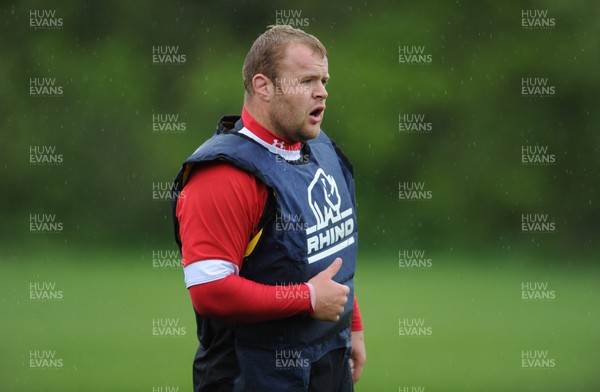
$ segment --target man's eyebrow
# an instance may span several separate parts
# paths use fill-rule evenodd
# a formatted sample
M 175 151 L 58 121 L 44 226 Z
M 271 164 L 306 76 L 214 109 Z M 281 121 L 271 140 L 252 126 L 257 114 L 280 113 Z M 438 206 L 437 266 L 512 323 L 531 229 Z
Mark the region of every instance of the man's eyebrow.
M 330 78 L 330 74 L 322 75 L 314 73 L 306 73 L 308 74 L 304 74 L 301 78 L 306 79 L 306 78 L 317 79 L 324 79 L 329 80 Z

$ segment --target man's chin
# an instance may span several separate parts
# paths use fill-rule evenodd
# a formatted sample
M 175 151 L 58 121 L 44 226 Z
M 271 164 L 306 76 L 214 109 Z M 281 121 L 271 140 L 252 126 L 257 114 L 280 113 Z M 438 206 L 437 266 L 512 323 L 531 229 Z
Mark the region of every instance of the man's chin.
M 312 124 L 304 128 L 304 129 L 301 136 L 303 140 L 301 141 L 307 141 L 313 139 L 314 139 L 319 136 L 321 130 L 320 127 L 320 123 L 316 124 Z

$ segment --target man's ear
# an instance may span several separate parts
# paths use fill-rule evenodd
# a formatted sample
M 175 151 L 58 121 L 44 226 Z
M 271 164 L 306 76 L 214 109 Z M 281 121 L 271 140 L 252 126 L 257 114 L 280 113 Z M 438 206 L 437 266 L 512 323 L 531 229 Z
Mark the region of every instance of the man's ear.
M 269 78 L 262 74 L 256 74 L 252 79 L 252 84 L 255 95 L 260 99 L 266 101 L 271 101 L 272 97 L 275 93 L 273 84 Z

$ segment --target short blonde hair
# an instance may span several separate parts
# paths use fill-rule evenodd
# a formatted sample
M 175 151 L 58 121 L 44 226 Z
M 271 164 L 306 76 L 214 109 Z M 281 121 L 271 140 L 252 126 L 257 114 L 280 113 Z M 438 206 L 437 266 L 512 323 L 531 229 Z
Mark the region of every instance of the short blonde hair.
M 303 44 L 313 50 L 313 53 L 323 57 L 327 57 L 327 52 L 324 46 L 316 37 L 301 30 L 288 25 L 276 25 L 267 27 L 269 28 L 255 40 L 245 59 L 243 67 L 243 73 L 244 87 L 248 94 L 252 95 L 254 92 L 252 85 L 252 79 L 257 74 L 262 74 L 274 81 L 278 74 L 278 67 L 285 55 L 287 47 L 291 44 Z

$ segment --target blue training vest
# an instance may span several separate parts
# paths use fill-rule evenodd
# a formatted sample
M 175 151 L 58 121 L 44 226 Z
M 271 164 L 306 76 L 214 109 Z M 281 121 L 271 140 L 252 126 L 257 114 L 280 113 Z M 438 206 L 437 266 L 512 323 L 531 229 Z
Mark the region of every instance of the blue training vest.
M 275 201 L 275 212 L 263 226 L 258 238 L 253 238 L 251 253 L 244 258 L 239 274 L 243 277 L 264 284 L 279 286 L 277 293 L 283 299 L 303 293 L 291 291 L 290 285 L 306 282 L 330 265 L 337 256 L 343 258 L 343 266 L 333 279 L 350 287 L 350 292 L 344 311 L 337 323 L 316 320 L 308 316 L 298 316 L 266 322 L 231 325 L 239 369 L 239 373 L 235 378 L 235 390 L 246 391 L 255 390 L 266 391 L 292 387 L 307 388 L 309 379 L 310 365 L 330 350 L 350 346 L 350 326 L 353 310 L 354 276 L 357 251 L 357 223 L 352 166 L 334 142 L 321 131 L 319 137 L 304 143 L 302 160 L 290 163 L 239 132 L 244 127 L 238 116 L 231 116 L 220 119 L 216 134 L 199 147 L 185 162 L 175 181 L 173 191 L 173 213 L 179 195 L 194 168 L 201 164 L 217 160 L 224 160 L 253 175 L 266 184 Z M 198 330 L 201 348 L 198 355 L 208 357 L 210 350 L 205 341 L 206 318 L 197 314 Z M 176 239 L 180 244 L 177 219 L 174 213 Z M 219 368 L 209 362 L 206 368 Z M 197 361 L 208 360 L 197 356 Z

